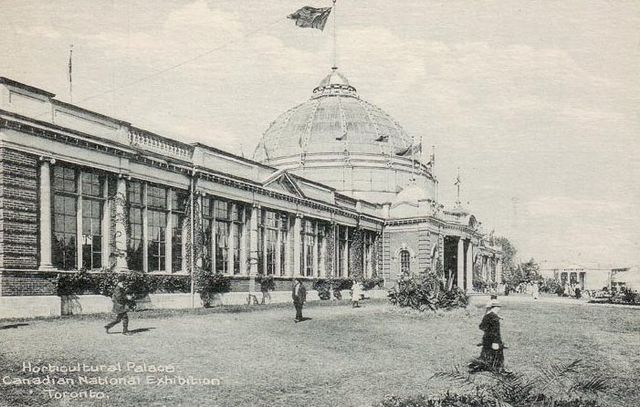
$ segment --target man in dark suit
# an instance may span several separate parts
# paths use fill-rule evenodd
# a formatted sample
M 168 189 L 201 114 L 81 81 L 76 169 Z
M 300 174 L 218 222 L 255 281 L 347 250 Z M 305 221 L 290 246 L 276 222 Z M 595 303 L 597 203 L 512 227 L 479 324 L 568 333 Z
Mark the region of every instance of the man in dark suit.
M 128 329 L 128 312 L 131 308 L 131 302 L 126 293 L 124 286 L 124 282 L 126 278 L 125 274 L 118 275 L 118 282 L 111 297 L 113 302 L 112 312 L 116 315 L 116 319 L 104 326 L 107 333 L 109 333 L 109 329 L 122 321 L 123 331 L 122 329 L 122 334 L 127 335 L 131 334 Z
M 292 294 L 293 301 L 296 311 L 296 316 L 294 320 L 296 323 L 303 320 L 302 311 L 304 303 L 306 300 L 306 288 L 302 283 L 302 279 L 297 278 L 293 287 Z

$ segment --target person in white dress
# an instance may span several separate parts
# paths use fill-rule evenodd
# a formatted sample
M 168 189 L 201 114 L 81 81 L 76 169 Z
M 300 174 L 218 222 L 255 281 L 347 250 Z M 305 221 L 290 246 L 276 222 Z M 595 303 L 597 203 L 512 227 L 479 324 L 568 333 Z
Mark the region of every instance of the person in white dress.
M 363 294 L 363 288 L 361 283 L 354 280 L 352 286 L 352 306 L 355 307 L 359 307 L 359 302 L 362 298 Z
M 537 282 L 534 282 L 532 286 L 531 293 L 534 300 L 537 300 L 539 296 L 539 286 Z

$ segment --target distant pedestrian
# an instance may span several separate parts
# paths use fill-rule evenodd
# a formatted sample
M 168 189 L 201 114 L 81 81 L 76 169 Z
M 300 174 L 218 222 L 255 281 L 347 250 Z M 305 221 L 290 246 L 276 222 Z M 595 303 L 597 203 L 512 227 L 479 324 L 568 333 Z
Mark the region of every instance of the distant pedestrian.
M 127 295 L 124 286 L 124 282 L 127 277 L 123 274 L 118 275 L 118 282 L 111 297 L 113 302 L 112 312 L 116 315 L 116 319 L 104 326 L 107 333 L 109 333 L 109 329 L 121 322 L 123 327 L 122 334 L 127 335 L 131 334 L 128 329 L 128 321 L 129 323 L 128 312 L 132 307 L 132 300 Z
M 295 282 L 292 292 L 292 297 L 295 309 L 296 309 L 296 316 L 294 320 L 296 323 L 303 320 L 302 312 L 303 306 L 306 300 L 306 289 L 302 282 L 302 279 L 298 278 Z
M 482 340 L 482 349 L 480 358 L 475 360 L 468 366 L 471 373 L 489 369 L 490 370 L 504 371 L 504 355 L 503 351 L 504 347 L 501 337 L 500 326 L 500 317 L 497 315 L 500 309 L 500 305 L 496 299 L 487 306 L 487 311 L 483 318 L 479 327 L 484 333 Z
M 539 296 L 539 286 L 537 282 L 534 282 L 532 286 L 531 293 L 534 300 L 537 300 Z
M 353 282 L 352 289 L 352 305 L 355 309 L 355 307 L 359 307 L 359 301 L 362 299 L 363 295 L 363 289 L 362 284 L 354 280 Z

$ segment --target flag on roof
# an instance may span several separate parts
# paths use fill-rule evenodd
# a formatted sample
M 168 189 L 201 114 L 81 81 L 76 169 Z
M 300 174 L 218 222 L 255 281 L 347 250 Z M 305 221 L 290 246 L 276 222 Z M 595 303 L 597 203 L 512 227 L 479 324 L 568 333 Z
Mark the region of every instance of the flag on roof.
M 322 31 L 326 24 L 328 18 L 331 12 L 331 7 L 321 8 L 316 8 L 308 6 L 305 6 L 286 17 L 290 19 L 295 20 L 295 24 L 299 27 L 308 28 L 315 28 Z

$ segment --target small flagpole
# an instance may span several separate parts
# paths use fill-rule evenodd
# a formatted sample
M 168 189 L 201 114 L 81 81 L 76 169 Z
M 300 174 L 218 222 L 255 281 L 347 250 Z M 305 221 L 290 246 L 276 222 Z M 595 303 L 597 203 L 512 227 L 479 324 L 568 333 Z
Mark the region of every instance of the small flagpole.
M 334 22 L 333 27 L 333 68 L 337 70 L 337 33 L 336 28 L 337 22 L 336 5 L 336 1 L 338 0 L 332 0 L 333 6 L 333 10 L 334 19 L 333 17 Z
M 72 74 L 72 62 L 73 44 L 70 45 L 69 57 L 68 68 L 68 72 L 69 88 L 70 102 L 73 103 L 73 99 Z

